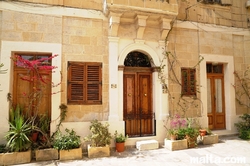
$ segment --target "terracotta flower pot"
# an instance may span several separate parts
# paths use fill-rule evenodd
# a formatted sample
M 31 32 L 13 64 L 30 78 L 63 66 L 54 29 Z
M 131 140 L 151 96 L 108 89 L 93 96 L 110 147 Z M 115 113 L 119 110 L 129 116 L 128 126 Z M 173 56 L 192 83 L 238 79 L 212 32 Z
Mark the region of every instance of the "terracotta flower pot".
M 40 133 L 36 132 L 33 132 L 31 136 L 32 143 L 33 142 L 37 142 L 38 134 Z
M 122 143 L 116 143 L 116 151 L 119 152 L 123 152 L 125 148 L 125 142 L 120 142 Z
M 196 137 L 192 137 L 186 136 L 188 148 L 194 148 L 196 146 L 196 142 L 197 138 Z
M 170 138 L 172 140 L 176 140 L 177 138 L 177 136 L 175 135 L 171 135 Z
M 200 129 L 199 132 L 200 132 L 200 136 L 205 136 L 206 134 L 206 130 L 204 129 Z

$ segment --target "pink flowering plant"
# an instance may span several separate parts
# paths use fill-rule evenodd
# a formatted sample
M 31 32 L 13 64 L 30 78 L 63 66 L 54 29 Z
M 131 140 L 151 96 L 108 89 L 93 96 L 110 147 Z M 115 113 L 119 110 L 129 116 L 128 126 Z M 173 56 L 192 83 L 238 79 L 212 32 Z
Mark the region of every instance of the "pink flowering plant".
M 178 135 L 182 133 L 182 129 L 184 133 L 184 128 L 186 128 L 187 124 L 187 123 L 186 119 L 182 119 L 180 115 L 179 114 L 175 114 L 173 117 L 170 117 L 170 128 L 165 127 L 167 126 L 164 127 L 167 128 L 167 135 L 168 133 L 167 137 L 170 138 L 172 136 L 176 136 L 176 139 L 182 139 L 182 137 Z
M 19 74 L 20 79 L 28 82 L 33 84 L 34 85 L 31 92 L 22 92 L 24 98 L 25 97 L 26 97 L 28 102 L 28 106 L 26 106 L 26 117 L 37 116 L 39 111 L 43 96 L 47 88 L 53 88 L 58 86 L 62 83 L 54 84 L 50 78 L 45 75 L 47 75 L 53 72 L 57 68 L 56 66 L 52 66 L 50 62 L 51 62 L 53 58 L 57 57 L 59 55 L 55 55 L 48 57 L 44 57 L 39 59 L 33 60 L 26 59 L 21 56 L 17 55 L 15 55 L 12 59 L 17 66 L 23 68 L 27 70 L 27 72 L 23 74 Z M 60 92 L 53 92 L 50 94 L 55 94 Z M 32 75 L 30 74 L 33 73 Z
M 52 81 L 51 77 L 52 73 L 54 73 L 57 66 L 51 65 L 52 59 L 58 57 L 58 55 L 46 56 L 40 56 L 35 59 L 34 60 L 31 56 L 27 57 L 20 55 L 16 55 L 11 58 L 17 67 L 17 70 L 22 69 L 18 73 L 18 79 L 22 80 L 17 86 L 23 86 L 22 81 L 24 81 L 29 84 L 24 84 L 25 87 L 21 93 L 23 100 L 20 100 L 20 103 L 12 103 L 11 95 L 9 94 L 8 100 L 10 101 L 13 108 L 17 105 L 21 105 L 24 110 L 22 113 L 25 119 L 31 121 L 32 127 L 32 133 L 39 133 L 38 138 L 43 145 L 50 146 L 49 136 L 51 119 L 49 115 L 49 105 L 47 108 L 48 96 L 51 95 L 56 94 L 62 91 L 57 91 L 53 92 L 53 88 L 58 87 L 61 83 L 61 81 L 56 84 Z

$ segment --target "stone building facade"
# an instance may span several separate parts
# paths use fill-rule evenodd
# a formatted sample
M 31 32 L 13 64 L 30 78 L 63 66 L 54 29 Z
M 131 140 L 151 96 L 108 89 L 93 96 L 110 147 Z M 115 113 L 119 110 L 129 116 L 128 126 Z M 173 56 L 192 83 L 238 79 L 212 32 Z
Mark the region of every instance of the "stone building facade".
M 130 132 L 132 136 L 126 143 L 133 146 L 137 140 L 155 139 L 162 143 L 166 133 L 164 126 L 167 117 L 177 113 L 187 117 L 198 118 L 202 127 L 210 126 L 216 129 L 221 129 L 235 132 L 234 124 L 237 120 L 237 116 L 247 111 L 239 106 L 235 100 L 235 90 L 233 86 L 235 82 L 234 71 L 244 72 L 250 62 L 250 37 L 249 30 L 250 10 L 246 6 L 247 0 L 184 0 L 90 0 L 86 2 L 81 0 L 53 0 L 49 2 L 42 0 L 23 0 L 21 1 L 1 1 L 0 30 L 0 61 L 8 70 L 6 74 L 0 74 L 1 90 L 0 94 L 1 104 L 0 136 L 2 140 L 8 128 L 9 104 L 6 100 L 6 93 L 13 93 L 14 86 L 13 73 L 14 65 L 10 58 L 14 53 L 45 53 L 56 54 L 60 55 L 52 60 L 52 65 L 59 67 L 52 74 L 52 82 L 58 82 L 62 81 L 61 85 L 51 91 L 62 91 L 51 96 L 51 132 L 54 131 L 60 115 L 59 105 L 64 102 L 68 107 L 67 117 L 63 123 L 63 128 L 73 128 L 81 137 L 86 136 L 89 132 L 88 128 L 91 120 L 96 119 L 110 124 L 110 131 Z M 101 103 L 95 104 L 71 104 L 68 95 L 68 74 L 69 62 L 96 62 L 101 64 L 101 88 Z M 177 81 L 183 82 L 182 71 L 195 68 L 196 95 L 187 93 L 183 96 L 183 88 Z M 218 89 L 223 97 L 219 101 L 221 112 L 215 113 L 208 111 L 217 106 L 211 106 L 211 101 L 208 94 L 215 94 L 208 85 L 218 86 L 217 82 L 221 83 Z M 140 55 L 141 59 L 131 59 L 135 61 L 150 61 L 147 68 L 140 68 L 145 64 L 134 66 L 129 63 L 129 55 L 136 56 Z M 223 70 L 218 80 L 212 73 L 208 74 L 208 68 L 219 65 Z M 183 98 L 190 104 L 185 105 Z M 128 58 L 128 65 L 124 64 Z M 178 101 L 182 102 L 180 107 Z M 176 80 L 171 79 L 176 76 Z

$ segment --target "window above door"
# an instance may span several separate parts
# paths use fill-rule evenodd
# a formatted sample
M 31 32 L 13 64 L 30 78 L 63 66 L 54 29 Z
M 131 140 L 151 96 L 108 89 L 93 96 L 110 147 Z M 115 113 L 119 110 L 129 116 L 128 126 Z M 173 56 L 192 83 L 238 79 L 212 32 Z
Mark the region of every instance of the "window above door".
M 135 52 L 130 52 L 125 59 L 124 64 L 124 66 L 137 67 L 151 67 L 150 58 L 149 60 L 148 56 L 140 52 L 134 51 Z
M 219 74 L 223 74 L 223 64 L 213 63 L 207 63 L 206 66 L 206 72 L 208 73 Z

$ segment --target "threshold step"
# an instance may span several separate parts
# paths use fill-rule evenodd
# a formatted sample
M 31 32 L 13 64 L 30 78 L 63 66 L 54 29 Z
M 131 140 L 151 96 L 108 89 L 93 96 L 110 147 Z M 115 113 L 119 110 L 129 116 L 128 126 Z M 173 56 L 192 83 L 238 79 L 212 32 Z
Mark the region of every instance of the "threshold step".
M 159 148 L 159 144 L 158 141 L 154 140 L 145 140 L 141 141 L 137 141 L 136 144 L 136 148 L 141 151 L 142 150 L 150 150 L 157 149 Z

